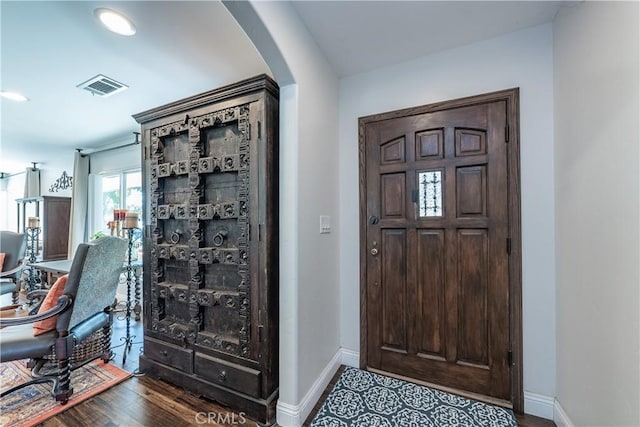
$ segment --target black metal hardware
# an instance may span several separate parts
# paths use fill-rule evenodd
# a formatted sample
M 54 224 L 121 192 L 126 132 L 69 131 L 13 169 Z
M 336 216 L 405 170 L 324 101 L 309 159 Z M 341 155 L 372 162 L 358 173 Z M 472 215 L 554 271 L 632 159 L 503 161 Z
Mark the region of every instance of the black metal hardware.
M 213 245 L 217 247 L 219 247 L 223 245 L 225 239 L 228 234 L 228 230 L 224 229 L 223 229 L 214 235 L 213 240 Z

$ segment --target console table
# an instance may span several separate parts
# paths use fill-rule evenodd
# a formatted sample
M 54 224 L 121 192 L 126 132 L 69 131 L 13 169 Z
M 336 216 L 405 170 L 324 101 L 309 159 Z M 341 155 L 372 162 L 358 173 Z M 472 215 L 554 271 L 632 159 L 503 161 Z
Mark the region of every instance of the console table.
M 72 260 L 66 260 L 48 261 L 28 264 L 33 268 L 42 272 L 46 274 L 46 280 L 42 280 L 48 285 L 45 287 L 49 287 L 53 284 L 52 282 L 54 277 L 66 274 L 70 271 Z

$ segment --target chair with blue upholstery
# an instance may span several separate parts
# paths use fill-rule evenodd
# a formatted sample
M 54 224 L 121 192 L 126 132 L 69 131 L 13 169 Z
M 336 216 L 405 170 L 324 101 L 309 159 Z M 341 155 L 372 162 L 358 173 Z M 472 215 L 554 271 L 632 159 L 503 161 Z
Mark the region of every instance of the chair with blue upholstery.
M 80 244 L 74 256 L 70 271 L 58 298 L 48 304 L 53 308 L 47 309 L 47 299 L 38 314 L 15 318 L 0 318 L 0 326 L 4 327 L 0 332 L 0 362 L 26 359 L 30 359 L 30 366 L 35 368 L 32 374 L 35 378 L 3 392 L 2 396 L 34 383 L 52 382 L 55 399 L 65 405 L 74 390 L 70 382 L 71 370 L 99 357 L 106 363 L 111 359 L 110 344 L 112 318 L 111 305 L 114 300 L 121 270 L 128 244 L 125 239 L 114 237 L 103 237 L 90 243 Z M 52 318 L 57 315 L 55 322 L 50 322 L 53 329 L 34 335 L 33 323 Z M 98 351 L 90 356 L 76 357 L 77 351 L 83 349 L 89 340 L 98 341 Z M 45 361 L 53 362 L 55 369 L 45 375 L 39 371 Z M 53 295 L 55 286 L 49 292 Z
M 17 304 L 18 300 L 19 286 L 19 282 L 22 272 L 26 266 L 26 246 L 27 248 L 26 234 L 22 233 L 17 233 L 4 230 L 0 232 L 0 253 L 4 253 L 5 255 L 0 274 L 0 295 L 11 293 L 12 295 L 13 304 Z

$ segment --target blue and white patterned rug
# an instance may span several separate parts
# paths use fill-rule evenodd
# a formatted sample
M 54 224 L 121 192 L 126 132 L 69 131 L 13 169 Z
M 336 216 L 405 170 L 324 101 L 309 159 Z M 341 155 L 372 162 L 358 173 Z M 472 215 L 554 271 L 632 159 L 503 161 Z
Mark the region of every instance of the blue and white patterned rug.
M 347 367 L 344 371 L 311 423 L 310 427 L 397 427 L 401 426 L 426 427 L 462 426 L 467 427 L 514 427 L 518 425 L 512 411 L 437 390 L 354 368 Z

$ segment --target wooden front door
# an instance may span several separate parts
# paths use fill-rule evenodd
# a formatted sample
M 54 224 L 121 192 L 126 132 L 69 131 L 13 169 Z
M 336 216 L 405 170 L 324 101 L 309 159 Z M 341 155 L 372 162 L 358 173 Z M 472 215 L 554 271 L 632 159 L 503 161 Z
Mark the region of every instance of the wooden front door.
M 519 252 L 514 255 L 513 246 L 519 246 L 517 134 L 517 90 L 513 90 L 368 117 L 360 119 L 361 163 L 361 227 L 363 367 L 393 374 L 467 393 L 478 394 L 508 405 L 518 400 L 522 391 L 515 390 L 521 374 L 513 369 L 520 356 Z

